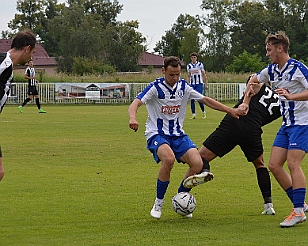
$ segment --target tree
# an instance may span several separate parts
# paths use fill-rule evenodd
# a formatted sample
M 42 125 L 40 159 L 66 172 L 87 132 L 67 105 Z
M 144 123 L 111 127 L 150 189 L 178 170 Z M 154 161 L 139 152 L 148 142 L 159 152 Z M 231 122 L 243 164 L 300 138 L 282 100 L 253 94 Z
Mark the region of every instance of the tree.
M 107 26 L 105 35 L 106 39 L 104 40 L 105 54 L 106 60 L 110 61 L 110 64 L 116 67 L 118 71 L 138 71 L 141 69 L 138 64 L 138 60 L 141 54 L 144 50 L 144 45 L 142 45 L 146 40 L 142 35 L 142 34 L 136 31 L 140 24 L 136 21 L 128 21 L 123 23 L 118 21 L 115 26 L 111 25 Z
M 201 48 L 200 41 L 204 35 L 201 25 L 200 17 L 197 15 L 196 17 L 187 14 L 185 15 L 181 14 L 177 19 L 175 24 L 173 24 L 171 30 L 166 31 L 166 35 L 161 38 L 163 39 L 155 44 L 154 51 L 164 56 L 169 56 L 173 55 L 178 57 L 184 60 L 189 60 L 189 53 L 194 52 L 200 53 L 199 52 Z M 189 46 L 194 48 L 189 49 L 192 51 L 188 51 Z M 188 37 L 191 33 L 194 37 Z M 187 47 L 183 47 L 184 43 L 185 46 L 190 45 Z M 185 41 L 182 40 L 185 39 Z
M 228 28 L 229 20 L 227 17 L 228 12 L 231 10 L 231 2 L 228 0 L 223 0 L 219 1 L 215 0 L 203 0 L 201 5 L 201 9 L 211 12 L 204 18 L 204 24 L 210 29 L 209 33 L 205 35 L 207 42 L 205 49 L 207 59 L 204 63 L 208 70 L 213 71 L 221 71 L 225 70 L 226 65 L 230 63 L 231 58 L 230 54 L 231 46 L 231 41 L 230 34 Z

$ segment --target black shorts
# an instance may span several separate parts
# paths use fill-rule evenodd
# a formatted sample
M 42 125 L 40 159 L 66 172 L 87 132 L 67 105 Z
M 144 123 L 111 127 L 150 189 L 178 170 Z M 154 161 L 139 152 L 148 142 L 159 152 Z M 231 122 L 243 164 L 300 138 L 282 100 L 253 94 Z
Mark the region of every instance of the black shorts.
M 35 95 L 33 96 L 38 95 L 39 95 L 37 90 L 36 86 L 29 86 L 28 89 L 28 95 Z
M 203 145 L 215 154 L 220 157 L 222 157 L 231 151 L 235 146 L 239 145 L 245 156 L 248 161 L 251 162 L 255 160 L 263 154 L 263 149 L 262 140 L 261 136 L 263 132 L 261 127 L 245 122 L 244 120 L 231 118 L 233 116 L 226 116 L 215 131 L 203 142 Z

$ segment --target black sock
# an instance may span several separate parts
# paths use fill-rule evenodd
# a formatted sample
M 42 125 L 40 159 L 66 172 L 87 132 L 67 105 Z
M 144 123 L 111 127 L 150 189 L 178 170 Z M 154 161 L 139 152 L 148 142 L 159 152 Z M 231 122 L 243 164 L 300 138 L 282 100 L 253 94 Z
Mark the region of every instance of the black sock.
M 203 163 L 203 167 L 202 172 L 206 172 L 204 171 L 209 172 L 210 172 L 210 165 L 208 161 L 206 159 L 202 158 Z
M 267 169 L 268 168 L 259 168 L 257 169 L 256 169 L 258 184 L 264 200 L 264 203 L 272 203 L 271 190 L 271 182 L 269 173 Z
M 25 100 L 22 104 L 21 106 L 23 107 L 24 106 L 32 99 L 28 98 L 26 99 Z
M 36 104 L 38 109 L 40 110 L 40 105 L 39 98 L 35 98 Z

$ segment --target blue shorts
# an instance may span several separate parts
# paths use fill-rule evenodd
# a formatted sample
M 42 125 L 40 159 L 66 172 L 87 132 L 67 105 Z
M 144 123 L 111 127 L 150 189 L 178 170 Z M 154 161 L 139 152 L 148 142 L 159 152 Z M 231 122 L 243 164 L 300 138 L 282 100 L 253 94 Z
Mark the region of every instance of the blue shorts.
M 193 148 L 197 148 L 197 147 L 193 142 L 187 135 L 179 136 L 175 136 L 157 135 L 153 135 L 147 142 L 147 148 L 153 155 L 154 159 L 158 164 L 160 161 L 159 157 L 158 159 L 157 151 L 158 147 L 163 144 L 168 144 L 173 151 L 176 158 L 178 162 L 182 162 L 179 160 L 189 149 Z
M 203 94 L 203 84 L 199 83 L 200 84 L 193 84 L 192 87 L 198 92 L 202 94 Z
M 274 141 L 273 146 L 284 148 L 290 150 L 302 150 L 306 152 L 307 154 L 308 150 L 308 125 L 285 126 L 283 124 L 279 130 Z

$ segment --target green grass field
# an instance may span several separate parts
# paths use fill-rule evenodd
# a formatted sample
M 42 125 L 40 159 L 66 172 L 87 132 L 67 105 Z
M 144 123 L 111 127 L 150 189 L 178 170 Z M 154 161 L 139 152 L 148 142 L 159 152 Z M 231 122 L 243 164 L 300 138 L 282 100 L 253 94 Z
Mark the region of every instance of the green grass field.
M 175 193 L 188 166 L 175 163 L 161 220 L 152 219 L 149 213 L 154 201 L 156 180 L 159 167 L 145 147 L 144 126 L 146 115 L 145 105 L 139 109 L 138 118 L 141 127 L 136 133 L 128 128 L 127 105 L 116 106 L 104 105 L 43 106 L 48 114 L 38 114 L 35 105 L 29 105 L 24 108 L 24 113 L 20 114 L 16 106 L 7 105 L 0 116 L 1 131 L 1 142 L 5 172 L 5 177 L 0 183 L 0 245 L 11 246 L 36 245 L 40 246 L 61 245 L 223 245 L 308 245 L 307 222 L 290 229 L 279 228 L 279 224 L 291 211 L 292 205 L 273 177 L 273 198 L 276 212 L 275 216 L 262 216 L 263 201 L 257 185 L 255 171 L 252 164 L 247 162 L 239 148 L 234 149 L 230 154 L 221 159 L 217 158 L 211 164 L 214 180 L 201 186 L 195 187 L 192 191 L 197 200 L 197 207 L 192 219 L 183 218 L 172 211 L 171 198 Z M 198 146 L 217 126 L 224 114 L 207 108 L 207 119 L 189 120 L 189 113 L 184 128 Z M 268 161 L 272 141 L 280 125 L 280 119 L 264 128 L 265 161 Z M 302 166 L 308 176 L 307 158 Z

